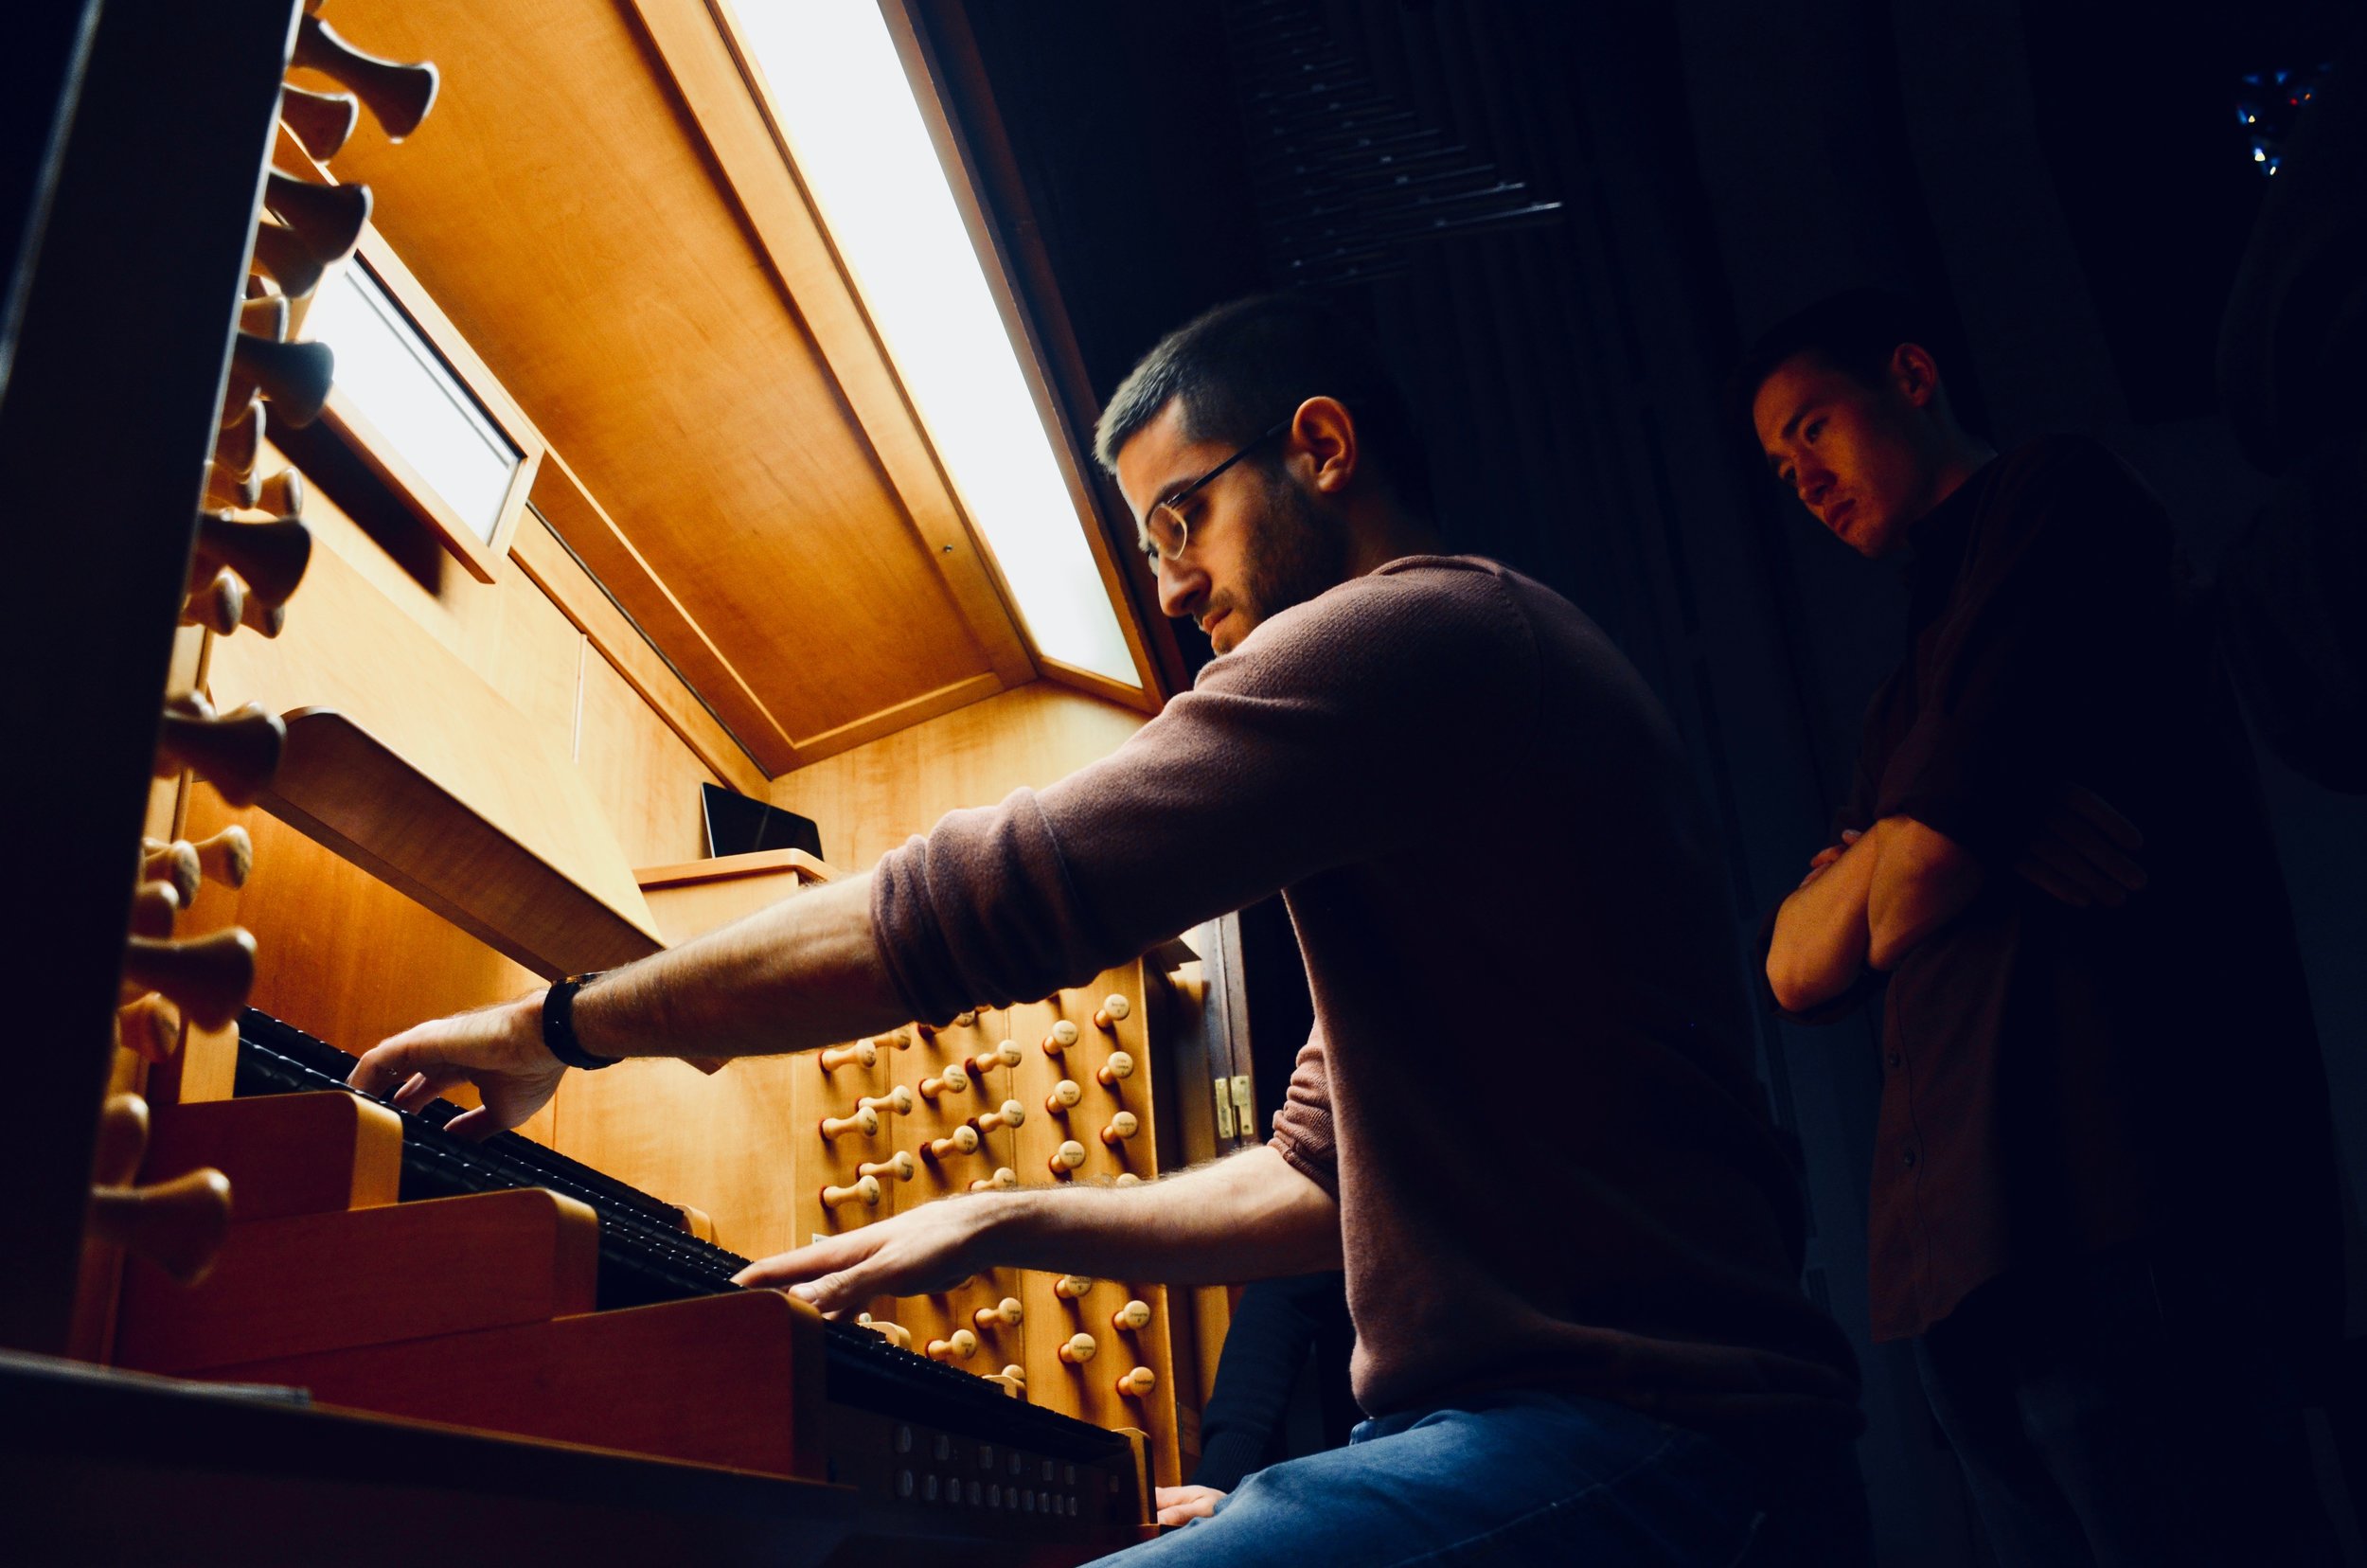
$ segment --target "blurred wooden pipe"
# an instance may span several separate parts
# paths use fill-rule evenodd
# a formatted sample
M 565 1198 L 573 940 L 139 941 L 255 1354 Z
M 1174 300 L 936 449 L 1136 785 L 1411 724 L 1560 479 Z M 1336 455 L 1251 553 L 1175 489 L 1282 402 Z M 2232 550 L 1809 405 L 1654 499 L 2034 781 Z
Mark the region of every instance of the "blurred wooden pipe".
M 134 936 L 127 939 L 122 971 L 126 983 L 170 997 L 200 1028 L 223 1028 L 236 1020 L 251 990 L 255 977 L 256 945 L 253 936 L 242 928 L 234 927 L 185 940 L 163 940 Z
M 186 767 L 208 781 L 228 804 L 239 807 L 253 805 L 275 775 L 285 745 L 285 725 L 278 717 L 252 702 L 228 714 L 215 715 L 201 703 L 187 700 L 168 705 L 161 722 L 156 775 L 162 777 Z
M 306 152 L 324 164 L 341 151 L 358 123 L 361 102 L 350 93 L 320 93 L 283 83 L 277 116 Z
M 275 169 L 267 175 L 263 205 L 300 239 L 314 259 L 328 267 L 349 258 L 366 226 L 372 208 L 371 189 L 365 185 L 315 184 Z
M 433 107 L 440 80 L 436 65 L 427 62 L 402 63 L 366 54 L 344 39 L 316 15 L 309 13 L 300 21 L 291 63 L 327 75 L 360 98 L 391 141 L 400 141 L 416 131 Z
M 169 880 L 144 881 L 135 888 L 129 925 L 129 934 L 159 939 L 172 935 L 175 918 L 184 902 L 174 884 Z
M 143 839 L 141 876 L 143 882 L 169 886 L 179 901 L 177 907 L 186 908 L 195 900 L 204 876 L 204 868 L 194 846 L 179 839 L 169 843 Z M 161 935 L 152 931 L 138 931 L 138 935 Z
M 119 1247 L 158 1266 L 184 1285 L 193 1285 L 205 1275 L 227 1235 L 231 1217 L 231 1188 L 227 1178 L 220 1171 L 205 1167 L 142 1188 L 116 1185 L 95 1187 L 89 1204 L 89 1233 L 98 1239 Z
M 151 993 L 116 1009 L 116 1042 L 150 1063 L 164 1063 L 178 1051 L 182 1038 L 183 1020 L 181 1012 L 168 997 Z
M 200 626 L 221 636 L 234 634 L 244 615 L 248 597 L 244 584 L 228 569 L 218 569 L 204 582 L 192 588 L 185 598 L 179 617 L 183 625 Z
M 218 461 L 208 460 L 203 504 L 206 508 L 253 509 L 260 504 L 264 482 L 250 469 L 243 476 Z
M 187 841 L 163 842 L 151 839 L 143 839 L 143 854 L 162 856 L 181 847 L 188 849 L 203 878 L 233 889 L 242 887 L 252 868 L 254 854 L 251 836 L 245 827 L 234 823 L 205 840 L 191 844 Z
M 136 1175 L 147 1149 L 151 1118 L 145 1099 L 137 1094 L 123 1093 L 111 1096 L 102 1105 L 98 1120 L 92 1172 L 95 1186 L 127 1186 Z
M 309 294 L 318 286 L 326 269 L 294 231 L 269 221 L 257 223 L 250 264 L 271 279 L 282 294 L 292 299 Z
M 260 399 L 251 397 L 243 406 L 228 410 L 217 435 L 212 461 L 219 473 L 229 481 L 244 480 L 254 474 L 260 454 L 267 420 Z
M 202 567 L 228 568 L 243 581 L 250 597 L 267 606 L 284 605 L 298 589 L 308 569 L 314 544 L 310 526 L 298 518 L 287 517 L 247 523 L 213 513 L 201 513 L 198 519 L 192 555 Z
M 289 426 L 302 428 L 320 415 L 331 389 L 334 371 L 334 353 L 328 344 L 317 342 L 286 343 L 241 331 L 233 338 L 228 398 L 237 404 L 258 393 Z

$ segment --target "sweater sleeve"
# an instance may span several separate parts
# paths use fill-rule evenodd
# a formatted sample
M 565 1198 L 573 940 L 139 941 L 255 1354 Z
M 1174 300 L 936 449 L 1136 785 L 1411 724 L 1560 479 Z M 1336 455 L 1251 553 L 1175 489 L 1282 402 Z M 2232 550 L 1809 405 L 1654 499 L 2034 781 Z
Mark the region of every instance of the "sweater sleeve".
M 1282 1108 L 1276 1112 L 1270 1145 L 1294 1168 L 1337 1199 L 1339 1192 L 1334 1127 L 1325 1042 L 1319 1028 L 1299 1052 Z
M 1491 569 L 1448 562 L 1362 577 L 1267 621 L 1111 756 L 1041 791 L 1017 790 L 997 808 L 957 811 L 883 859 L 874 872 L 873 913 L 883 962 L 911 1017 L 935 1022 L 970 1007 L 1041 997 L 1137 955 L 1165 938 L 1325 870 L 1410 844 L 1426 816 L 1418 803 L 1451 786 L 1453 770 L 1479 754 L 1514 765 L 1533 740 L 1539 680 L 1532 632 L 1507 586 Z

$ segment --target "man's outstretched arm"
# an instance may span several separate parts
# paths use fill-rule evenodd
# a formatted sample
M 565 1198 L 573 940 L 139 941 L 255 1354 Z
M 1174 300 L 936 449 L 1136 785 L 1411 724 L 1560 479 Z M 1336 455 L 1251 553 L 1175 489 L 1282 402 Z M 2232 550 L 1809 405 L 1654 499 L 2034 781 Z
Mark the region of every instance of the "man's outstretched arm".
M 1090 1276 L 1178 1284 L 1224 1283 L 1341 1268 L 1340 1213 L 1333 1196 L 1266 1146 L 1156 1181 L 1128 1187 L 1077 1186 L 953 1196 L 753 1264 L 737 1277 L 745 1286 L 784 1288 L 828 1313 L 850 1311 L 875 1296 L 933 1293 L 985 1269 L 1006 1267 L 1059 1271 Z
M 871 875 L 864 873 L 824 884 L 607 975 L 577 994 L 572 1016 L 582 1047 L 600 1056 L 648 1055 L 724 1058 L 801 1051 L 891 1027 L 904 1017 L 879 952 L 870 907 Z M 477 1084 L 484 1106 L 454 1119 L 449 1130 L 467 1137 L 482 1137 L 523 1122 L 550 1098 L 564 1070 L 542 1042 L 541 990 L 517 1000 L 431 1022 L 396 1035 L 364 1055 L 351 1075 L 352 1085 L 413 1110 L 464 1080 Z

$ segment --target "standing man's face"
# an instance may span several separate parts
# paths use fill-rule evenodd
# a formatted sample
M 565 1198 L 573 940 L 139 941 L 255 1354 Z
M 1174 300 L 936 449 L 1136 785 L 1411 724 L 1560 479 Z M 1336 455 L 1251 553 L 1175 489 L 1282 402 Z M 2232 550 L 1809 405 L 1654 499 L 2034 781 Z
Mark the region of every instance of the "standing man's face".
M 1941 468 L 1938 444 L 1927 413 L 1938 386 L 1929 355 L 1913 345 L 1898 348 L 1884 385 L 1870 386 L 1808 351 L 1785 360 L 1763 383 L 1753 402 L 1753 424 L 1770 467 L 1829 532 L 1869 559 L 1879 559 L 1904 543 L 1908 526 L 1936 505 Z
M 1304 490 L 1287 471 L 1296 436 L 1287 432 L 1276 444 L 1286 468 L 1277 473 L 1272 454 L 1255 454 L 1219 475 L 1184 503 L 1189 537 L 1179 558 L 1156 565 L 1161 611 L 1173 617 L 1191 617 L 1201 626 L 1219 654 L 1230 653 L 1262 620 L 1345 581 L 1349 574 L 1347 527 L 1330 509 Z M 1116 457 L 1118 485 L 1139 521 L 1155 504 L 1179 492 L 1233 454 L 1223 443 L 1184 440 L 1181 405 L 1173 401 L 1126 443 Z

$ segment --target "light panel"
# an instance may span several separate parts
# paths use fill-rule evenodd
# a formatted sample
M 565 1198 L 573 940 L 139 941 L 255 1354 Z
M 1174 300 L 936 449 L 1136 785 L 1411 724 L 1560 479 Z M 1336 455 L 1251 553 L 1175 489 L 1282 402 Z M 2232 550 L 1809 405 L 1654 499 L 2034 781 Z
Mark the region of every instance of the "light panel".
M 741 0 L 736 8 L 739 37 L 769 87 L 772 110 L 806 184 L 963 505 L 994 557 L 1037 649 L 1053 659 L 1139 689 L 1139 675 L 1027 380 L 876 0 Z

